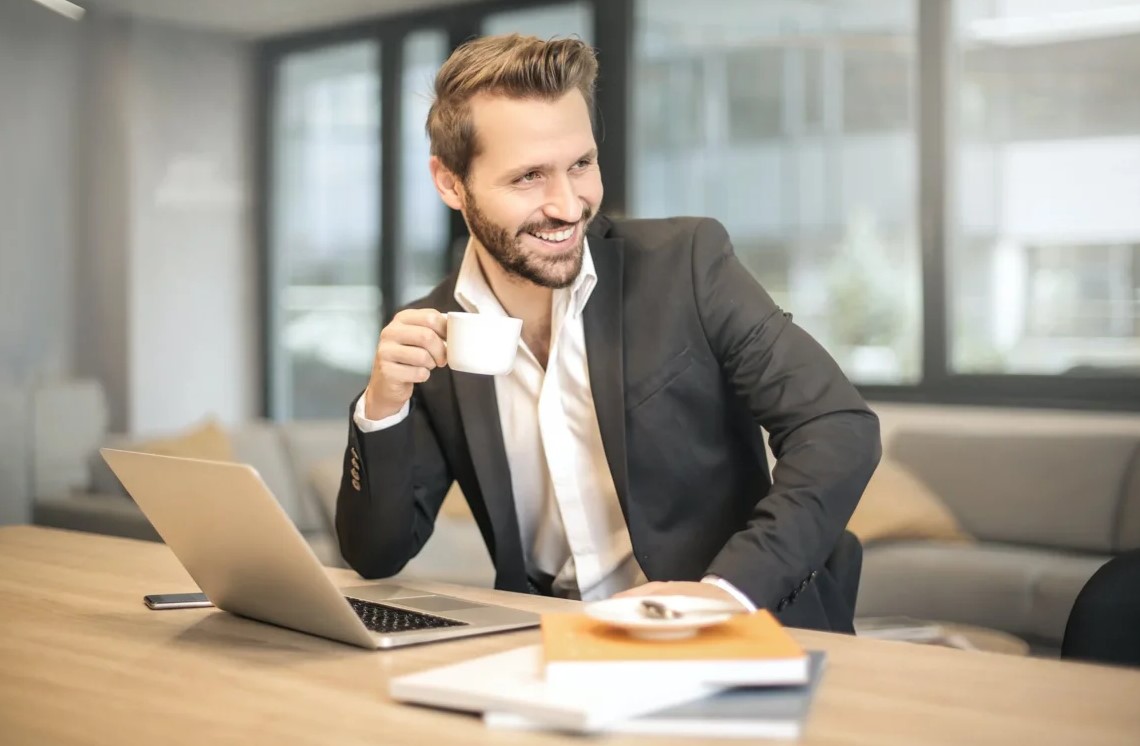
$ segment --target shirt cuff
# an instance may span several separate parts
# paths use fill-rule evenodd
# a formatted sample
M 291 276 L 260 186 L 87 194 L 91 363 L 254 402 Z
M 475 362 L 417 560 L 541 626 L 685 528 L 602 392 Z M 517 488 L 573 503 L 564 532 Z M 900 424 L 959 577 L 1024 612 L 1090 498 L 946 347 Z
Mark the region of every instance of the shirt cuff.
M 410 401 L 405 403 L 397 413 L 378 420 L 370 420 L 365 415 L 365 396 L 361 395 L 357 401 L 353 417 L 354 422 L 360 431 L 364 433 L 370 433 L 390 428 L 400 423 L 406 419 L 410 411 Z
M 750 612 L 754 612 L 758 609 L 753 602 L 731 583 L 716 575 L 707 575 L 700 581 L 715 585 L 728 593 L 744 607 Z

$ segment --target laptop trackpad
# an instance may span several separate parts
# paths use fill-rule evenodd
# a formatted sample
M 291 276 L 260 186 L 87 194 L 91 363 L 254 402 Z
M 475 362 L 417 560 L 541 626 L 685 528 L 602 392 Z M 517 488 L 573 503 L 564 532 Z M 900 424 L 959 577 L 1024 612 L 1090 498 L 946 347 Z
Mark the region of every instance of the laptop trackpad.
M 485 607 L 485 605 L 453 597 L 441 596 L 426 596 L 418 598 L 399 599 L 396 603 L 403 607 L 430 612 L 444 612 Z

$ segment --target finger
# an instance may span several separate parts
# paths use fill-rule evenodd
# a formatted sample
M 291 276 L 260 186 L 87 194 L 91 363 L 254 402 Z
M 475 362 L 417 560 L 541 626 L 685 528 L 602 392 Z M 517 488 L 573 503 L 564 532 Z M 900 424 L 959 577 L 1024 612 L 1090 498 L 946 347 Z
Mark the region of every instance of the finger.
M 380 349 L 380 357 L 382 361 L 386 360 L 401 364 L 425 368 L 429 370 L 438 367 L 436 360 L 430 352 L 423 347 L 384 343 Z
M 446 314 L 431 308 L 420 308 L 416 309 L 407 309 L 399 313 L 393 318 L 393 322 L 398 321 L 404 324 L 429 328 L 442 338 L 446 336 Z
M 381 364 L 381 373 L 387 381 L 399 384 L 408 384 L 423 383 L 429 379 L 431 371 L 421 366 L 407 365 L 390 361 L 386 361 Z
M 437 366 L 446 365 L 446 351 L 443 339 L 432 329 L 426 326 L 413 325 L 394 322 L 381 333 L 381 346 L 386 342 L 394 343 L 398 345 L 417 347 L 425 350 L 431 355 Z

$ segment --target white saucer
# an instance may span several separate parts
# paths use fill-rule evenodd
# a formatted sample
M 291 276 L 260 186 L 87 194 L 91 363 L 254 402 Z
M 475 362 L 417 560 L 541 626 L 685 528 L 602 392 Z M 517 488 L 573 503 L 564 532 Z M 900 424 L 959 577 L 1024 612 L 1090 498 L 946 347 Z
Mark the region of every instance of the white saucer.
M 587 616 L 625 631 L 635 637 L 652 640 L 665 640 L 682 639 L 694 636 L 700 629 L 721 624 L 730 619 L 739 608 L 731 603 L 700 597 L 664 595 L 614 598 L 587 604 L 584 609 Z M 682 613 L 699 611 L 703 613 L 674 619 L 658 619 L 645 616 L 641 610 L 641 603 L 646 600 L 655 601 Z

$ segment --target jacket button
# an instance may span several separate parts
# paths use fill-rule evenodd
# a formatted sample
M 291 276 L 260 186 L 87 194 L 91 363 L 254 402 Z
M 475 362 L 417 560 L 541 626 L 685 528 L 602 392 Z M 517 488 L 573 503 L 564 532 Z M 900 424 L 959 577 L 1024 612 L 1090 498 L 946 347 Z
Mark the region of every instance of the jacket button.
M 351 474 L 354 482 L 359 481 L 360 477 L 358 470 L 355 467 L 351 469 Z
M 360 482 L 356 479 L 355 478 L 352 482 L 353 486 L 356 491 L 361 491 L 361 486 Z

